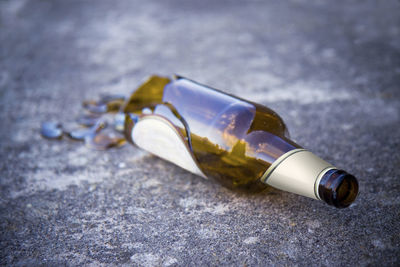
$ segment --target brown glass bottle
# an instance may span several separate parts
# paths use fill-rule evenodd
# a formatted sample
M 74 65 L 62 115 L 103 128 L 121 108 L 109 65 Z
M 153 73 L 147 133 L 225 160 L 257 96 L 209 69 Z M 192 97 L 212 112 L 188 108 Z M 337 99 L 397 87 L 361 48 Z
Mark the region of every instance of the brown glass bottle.
M 266 107 L 222 92 L 181 77 L 171 78 L 152 76 L 135 91 L 124 105 L 123 110 L 126 115 L 125 134 L 128 140 L 149 151 L 186 169 L 201 176 L 215 179 L 226 186 L 251 190 L 258 190 L 270 185 L 291 192 L 322 200 L 337 207 L 346 207 L 354 201 L 358 192 L 357 179 L 341 170 L 338 176 L 337 169 L 304 149 L 289 139 L 285 124 L 275 112 Z

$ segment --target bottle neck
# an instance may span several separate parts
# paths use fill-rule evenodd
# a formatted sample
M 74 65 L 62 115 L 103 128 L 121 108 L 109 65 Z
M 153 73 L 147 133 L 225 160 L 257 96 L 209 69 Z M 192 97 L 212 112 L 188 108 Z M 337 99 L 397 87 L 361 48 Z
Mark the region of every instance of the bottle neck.
M 332 205 L 338 208 L 343 208 L 348 206 L 356 199 L 358 192 L 358 184 L 355 177 L 341 170 L 339 170 L 327 162 L 318 157 L 312 153 L 304 149 L 294 149 L 281 156 L 269 167 L 261 179 L 262 182 L 282 190 L 325 201 L 327 204 Z

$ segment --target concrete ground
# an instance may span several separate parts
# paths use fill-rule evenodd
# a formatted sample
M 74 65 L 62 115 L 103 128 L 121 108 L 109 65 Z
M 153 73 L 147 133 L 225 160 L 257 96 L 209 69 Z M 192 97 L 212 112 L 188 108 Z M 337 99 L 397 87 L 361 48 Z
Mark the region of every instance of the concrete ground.
M 45 265 L 138 265 L 142 266 L 207 265 L 262 266 L 269 265 L 306 266 L 311 265 L 334 266 L 394 266 L 400 263 L 400 4 L 396 0 L 381 1 L 371 0 L 333 1 L 312 0 L 272 1 L 127 1 L 1 0 L 0 9 L 0 264 L 20 266 Z M 81 100 L 107 92 L 128 94 L 147 76 L 154 73 L 168 75 L 176 73 L 248 99 L 262 103 L 277 111 L 287 123 L 293 139 L 325 159 L 357 176 L 360 183 L 359 199 L 349 209 L 338 210 L 318 201 L 273 189 L 254 195 L 231 191 L 210 180 L 204 180 L 130 145 L 103 152 L 90 150 L 79 143 L 66 140 L 59 142 L 42 139 L 39 134 L 40 122 L 47 120 L 70 122 L 79 114 Z

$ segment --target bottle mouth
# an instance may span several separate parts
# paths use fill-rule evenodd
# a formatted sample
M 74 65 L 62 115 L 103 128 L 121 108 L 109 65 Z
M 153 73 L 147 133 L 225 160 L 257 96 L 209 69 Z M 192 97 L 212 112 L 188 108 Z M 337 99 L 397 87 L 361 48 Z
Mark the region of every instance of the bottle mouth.
M 358 183 L 356 178 L 352 175 L 342 170 L 335 169 L 331 169 L 324 174 L 320 181 L 318 189 L 318 193 L 320 198 L 328 204 L 334 206 L 338 208 L 344 208 L 350 206 L 350 204 L 354 202 L 358 194 Z

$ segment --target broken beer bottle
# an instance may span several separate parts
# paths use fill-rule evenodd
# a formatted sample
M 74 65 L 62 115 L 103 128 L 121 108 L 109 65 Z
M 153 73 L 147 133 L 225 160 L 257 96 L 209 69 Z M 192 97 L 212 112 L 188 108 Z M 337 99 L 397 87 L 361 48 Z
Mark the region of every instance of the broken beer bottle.
M 199 176 L 215 179 L 229 187 L 239 187 L 251 189 L 260 189 L 269 185 L 273 187 L 323 201 L 338 208 L 347 207 L 354 201 L 358 193 L 358 184 L 355 177 L 333 166 L 300 146 L 288 138 L 288 132 L 282 119 L 273 111 L 266 107 L 222 92 L 182 77 L 176 76 L 172 78 L 152 76 L 131 95 L 122 108 L 125 118 L 124 134 L 128 141 Z

